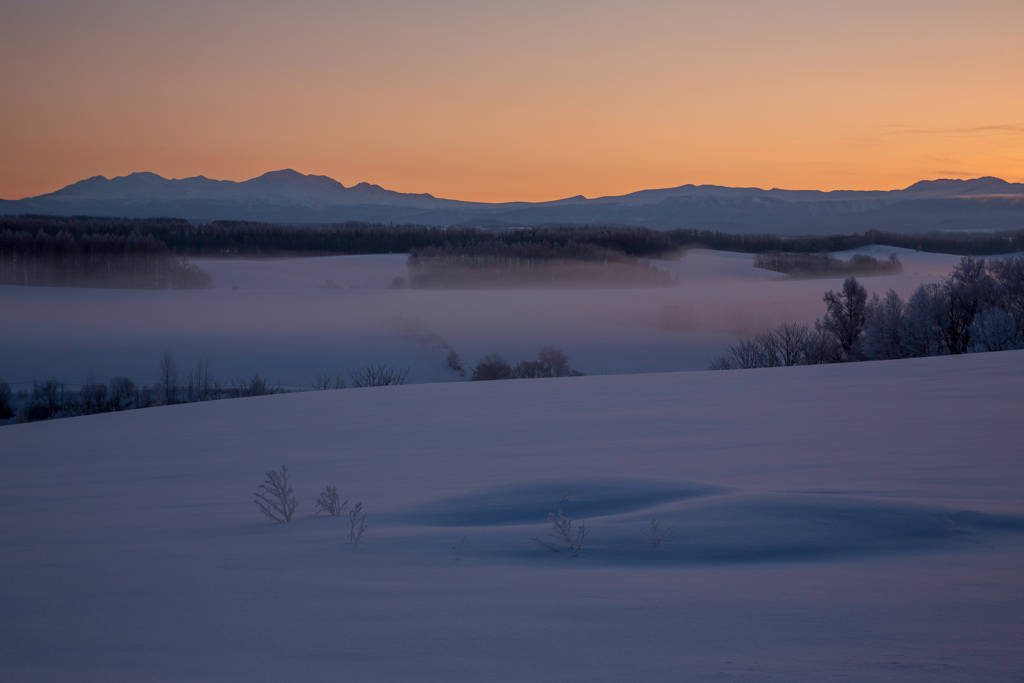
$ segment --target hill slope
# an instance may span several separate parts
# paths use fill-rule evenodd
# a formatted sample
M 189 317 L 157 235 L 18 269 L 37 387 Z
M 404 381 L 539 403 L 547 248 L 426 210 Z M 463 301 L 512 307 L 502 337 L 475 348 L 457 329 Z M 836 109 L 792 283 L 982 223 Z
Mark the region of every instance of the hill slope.
M 0 443 L 0 583 L 0 671 L 4 680 L 391 680 L 598 681 L 711 679 L 1009 681 L 1019 675 L 1024 648 L 1018 618 L 1024 606 L 1024 470 L 1020 465 L 1023 351 L 918 360 L 724 373 L 689 373 L 397 387 L 288 395 L 151 409 L 2 428 Z M 285 463 L 301 505 L 290 525 L 262 519 L 251 500 L 263 473 Z M 347 519 L 314 517 L 312 501 L 327 483 L 369 512 L 367 538 L 355 551 L 347 542 Z M 578 558 L 529 541 L 548 538 L 544 516 L 558 509 L 585 521 L 590 533 Z M 653 516 L 674 527 L 657 548 L 639 533 Z M 466 537 L 461 561 L 451 548 Z

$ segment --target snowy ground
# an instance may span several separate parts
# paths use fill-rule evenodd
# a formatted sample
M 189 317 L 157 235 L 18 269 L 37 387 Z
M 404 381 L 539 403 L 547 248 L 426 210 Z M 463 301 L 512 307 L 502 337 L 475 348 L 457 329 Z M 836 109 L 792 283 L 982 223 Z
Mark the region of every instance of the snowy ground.
M 405 255 L 351 256 L 297 259 L 207 260 L 197 262 L 214 276 L 215 289 L 206 291 L 143 291 L 0 287 L 0 380 L 30 390 L 33 380 L 57 379 L 73 385 L 85 382 L 91 369 L 102 382 L 122 373 L 141 383 L 154 383 L 161 354 L 172 350 L 182 371 L 209 356 L 214 374 L 224 380 L 260 373 L 272 381 L 305 388 L 318 373 L 340 373 L 373 362 L 409 367 L 412 383 L 460 380 L 444 363 L 451 348 L 459 353 L 468 367 L 487 354 L 500 353 L 512 362 L 533 358 L 545 343 L 565 350 L 572 366 L 592 375 L 705 369 L 709 358 L 742 337 L 786 321 L 811 323 L 823 313 L 822 294 L 841 285 L 839 280 L 783 281 L 779 274 L 753 268 L 751 255 L 692 249 L 683 260 L 655 262 L 679 277 L 679 287 L 655 289 L 527 291 L 434 291 L 386 289 L 393 278 L 405 274 Z M 906 297 L 923 281 L 935 281 L 953 268 L 958 257 L 901 251 L 905 271 L 897 276 L 864 279 L 867 288 L 882 293 L 891 286 Z M 321 288 L 329 280 L 341 288 Z
M 783 369 L 440 384 L 295 394 L 176 406 L 0 427 L 0 679 L 7 681 L 766 681 L 1021 681 L 1024 658 L 1024 468 L 1022 464 L 1024 351 Z M 300 505 L 292 524 L 276 524 L 261 518 L 251 499 L 266 470 L 288 464 Z M 327 483 L 369 511 L 367 538 L 357 550 L 347 546 L 347 519 L 313 517 L 313 499 Z M 559 508 L 585 520 L 591 532 L 579 557 L 552 552 L 528 540 L 546 534 L 545 516 Z M 657 548 L 639 531 L 654 516 L 673 528 Z M 451 546 L 464 536 L 464 557 L 456 562 Z

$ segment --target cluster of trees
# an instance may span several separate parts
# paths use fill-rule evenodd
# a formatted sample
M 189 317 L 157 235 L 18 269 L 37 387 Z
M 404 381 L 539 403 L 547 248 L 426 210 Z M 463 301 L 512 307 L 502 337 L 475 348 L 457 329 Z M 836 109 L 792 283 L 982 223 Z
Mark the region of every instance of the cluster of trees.
M 783 273 L 793 277 L 834 277 L 842 275 L 887 275 L 902 272 L 902 266 L 896 254 L 891 254 L 887 259 L 879 260 L 869 255 L 857 254 L 845 261 L 827 253 L 809 254 L 771 251 L 755 254 L 753 261 L 754 267 Z
M 569 368 L 567 354 L 546 344 L 539 353 L 536 361 L 521 361 L 513 367 L 501 356 L 497 354 L 490 354 L 479 361 L 472 371 L 471 380 L 476 381 L 545 378 L 575 376 L 584 376 L 582 372 Z M 458 359 L 456 355 L 454 364 L 459 365 Z M 453 365 L 450 356 L 449 365 Z
M 151 235 L 98 233 L 73 234 L 63 231 L 52 233 L 39 229 L 33 234 L 27 230 L 0 229 L 0 284 L 71 287 L 99 287 L 153 289 L 197 289 L 211 286 L 211 276 L 171 250 Z
M 280 255 L 408 253 L 429 247 L 467 249 L 485 243 L 511 245 L 550 244 L 562 248 L 570 242 L 591 245 L 634 257 L 654 257 L 697 245 L 720 250 L 754 253 L 773 251 L 808 253 L 848 250 L 874 244 L 907 248 L 921 251 L 967 255 L 1006 254 L 1024 250 L 1024 230 L 992 234 L 955 233 L 907 235 L 870 230 L 862 234 L 825 236 L 789 237 L 767 234 L 733 234 L 709 230 L 681 229 L 662 231 L 624 226 L 554 226 L 502 231 L 491 231 L 459 227 L 435 228 L 409 224 L 394 225 L 354 222 L 314 226 L 299 226 L 237 221 L 220 221 L 196 225 L 180 219 L 134 219 L 38 216 L 29 215 L 0 218 L 0 231 L 55 234 L 62 232 L 78 240 L 87 235 L 108 235 L 127 238 L 133 234 L 151 236 L 179 255 Z
M 827 291 L 824 297 L 827 312 L 813 327 L 789 323 L 750 339 L 745 339 L 710 361 L 710 369 L 754 368 L 902 358 L 1019 349 L 1024 348 L 1024 257 L 987 260 L 965 256 L 953 273 L 939 284 L 921 284 L 906 302 L 891 288 L 882 298 L 875 294 L 869 299 L 866 289 L 853 277 L 847 278 L 840 292 Z
M 890 246 L 925 252 L 965 255 L 985 255 L 1010 254 L 1024 250 L 1024 230 L 1011 231 L 1003 233 L 932 233 L 912 235 L 869 230 L 862 234 L 790 237 L 768 234 L 732 234 L 702 230 L 674 230 L 667 233 L 674 242 L 681 246 L 697 244 L 718 250 L 748 253 L 760 253 L 774 251 L 797 253 L 815 253 L 845 251 L 872 245 Z
M 413 252 L 408 256 L 409 286 L 415 288 L 439 288 L 529 286 L 548 286 L 580 282 L 596 285 L 655 287 L 672 285 L 675 281 L 672 275 L 624 253 L 592 244 L 573 242 L 539 242 L 510 244 L 493 241 L 474 243 L 464 246 L 427 247 Z

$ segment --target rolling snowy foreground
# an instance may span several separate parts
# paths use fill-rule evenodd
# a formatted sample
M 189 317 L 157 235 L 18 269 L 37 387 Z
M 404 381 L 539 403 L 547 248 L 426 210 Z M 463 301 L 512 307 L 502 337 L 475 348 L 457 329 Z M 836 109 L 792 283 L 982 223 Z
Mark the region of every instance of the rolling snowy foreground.
M 295 394 L 156 408 L 0 428 L 0 678 L 6 681 L 763 681 L 1020 681 L 1024 666 L 1024 351 L 766 370 L 436 384 Z M 291 524 L 263 519 L 251 500 L 266 471 L 287 464 L 300 505 Z M 367 536 L 356 550 L 347 544 L 348 519 L 313 515 L 313 500 L 327 484 L 369 512 Z M 549 539 L 546 516 L 560 508 L 591 530 L 578 557 L 546 549 L 529 538 Z M 657 548 L 640 531 L 655 517 L 672 529 Z M 465 537 L 464 555 L 457 561 L 452 547 Z

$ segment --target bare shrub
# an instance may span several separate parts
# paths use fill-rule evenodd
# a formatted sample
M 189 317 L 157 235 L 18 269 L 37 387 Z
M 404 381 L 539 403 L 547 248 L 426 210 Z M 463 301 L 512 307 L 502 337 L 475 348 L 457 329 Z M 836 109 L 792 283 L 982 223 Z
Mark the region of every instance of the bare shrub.
M 135 397 L 136 391 L 136 385 L 132 380 L 125 376 L 115 376 L 110 381 L 110 403 L 113 410 L 117 411 L 129 408 Z
M 581 376 L 585 374 L 568 366 L 567 354 L 546 344 L 539 353 L 536 361 L 520 361 L 511 372 L 515 378 L 525 379 L 576 376 Z
M 465 376 L 465 371 L 460 357 L 458 353 L 453 350 L 448 355 L 446 361 L 447 367 L 459 373 L 460 376 Z
M 558 552 L 558 549 L 552 546 L 544 541 L 540 539 L 535 537 L 531 537 L 530 540 L 536 542 L 536 543 L 553 551 L 554 552 Z
M 30 421 L 48 419 L 57 416 L 64 411 L 66 399 L 65 385 L 57 380 L 49 380 L 42 383 L 34 383 L 32 403 L 28 407 L 26 414 Z
M 670 527 L 659 533 L 659 526 L 660 522 L 656 519 L 652 519 L 648 528 L 648 530 L 641 529 L 641 533 L 651 541 L 656 546 L 660 546 L 661 541 L 666 534 L 674 527 Z
M 348 513 L 351 527 L 349 537 L 349 541 L 352 545 L 354 549 L 357 548 L 365 531 L 369 527 L 365 523 L 367 515 L 362 512 L 362 502 L 356 504 Z
M 464 542 L 466 537 L 464 536 L 457 545 L 453 546 L 453 549 L 455 553 L 455 559 L 460 560 L 463 553 L 463 548 Z
M 254 502 L 269 519 L 279 522 L 290 522 L 294 511 L 299 506 L 293 494 L 293 490 L 288 483 L 287 467 L 283 466 L 280 472 L 272 470 L 267 472 L 265 482 L 258 487 L 263 490 L 254 494 L 255 498 Z
M 474 369 L 471 377 L 472 381 L 484 381 L 512 379 L 514 376 L 512 368 L 506 360 L 501 356 L 497 354 L 490 354 L 479 361 Z
M 348 501 L 341 502 L 337 492 L 337 488 L 333 486 L 328 486 L 320 493 L 315 505 L 315 516 L 322 512 L 334 516 L 338 516 L 344 511 Z
M 313 390 L 327 390 L 342 389 L 346 388 L 346 384 L 343 378 L 339 375 L 335 375 L 332 373 L 318 373 L 312 383 Z
M 567 502 L 570 496 L 576 492 L 578 488 L 569 488 L 563 495 L 561 502 Z
M 549 513 L 548 520 L 552 526 L 552 530 L 548 535 L 566 544 L 576 557 L 582 547 L 584 539 L 589 533 L 585 528 L 585 519 L 577 526 L 578 532 L 574 537 L 572 530 L 572 518 L 568 518 L 564 516 L 563 511 L 559 508 L 557 516 L 553 513 Z
M 396 385 L 401 385 L 405 383 L 409 372 L 408 368 L 395 369 L 392 365 L 386 366 L 382 364 L 370 364 L 360 369 L 349 372 L 353 388 Z
M 255 373 L 252 377 L 248 379 L 232 380 L 230 387 L 225 390 L 225 394 L 231 398 L 260 396 L 278 394 L 282 393 L 281 387 L 270 384 L 266 379 Z

